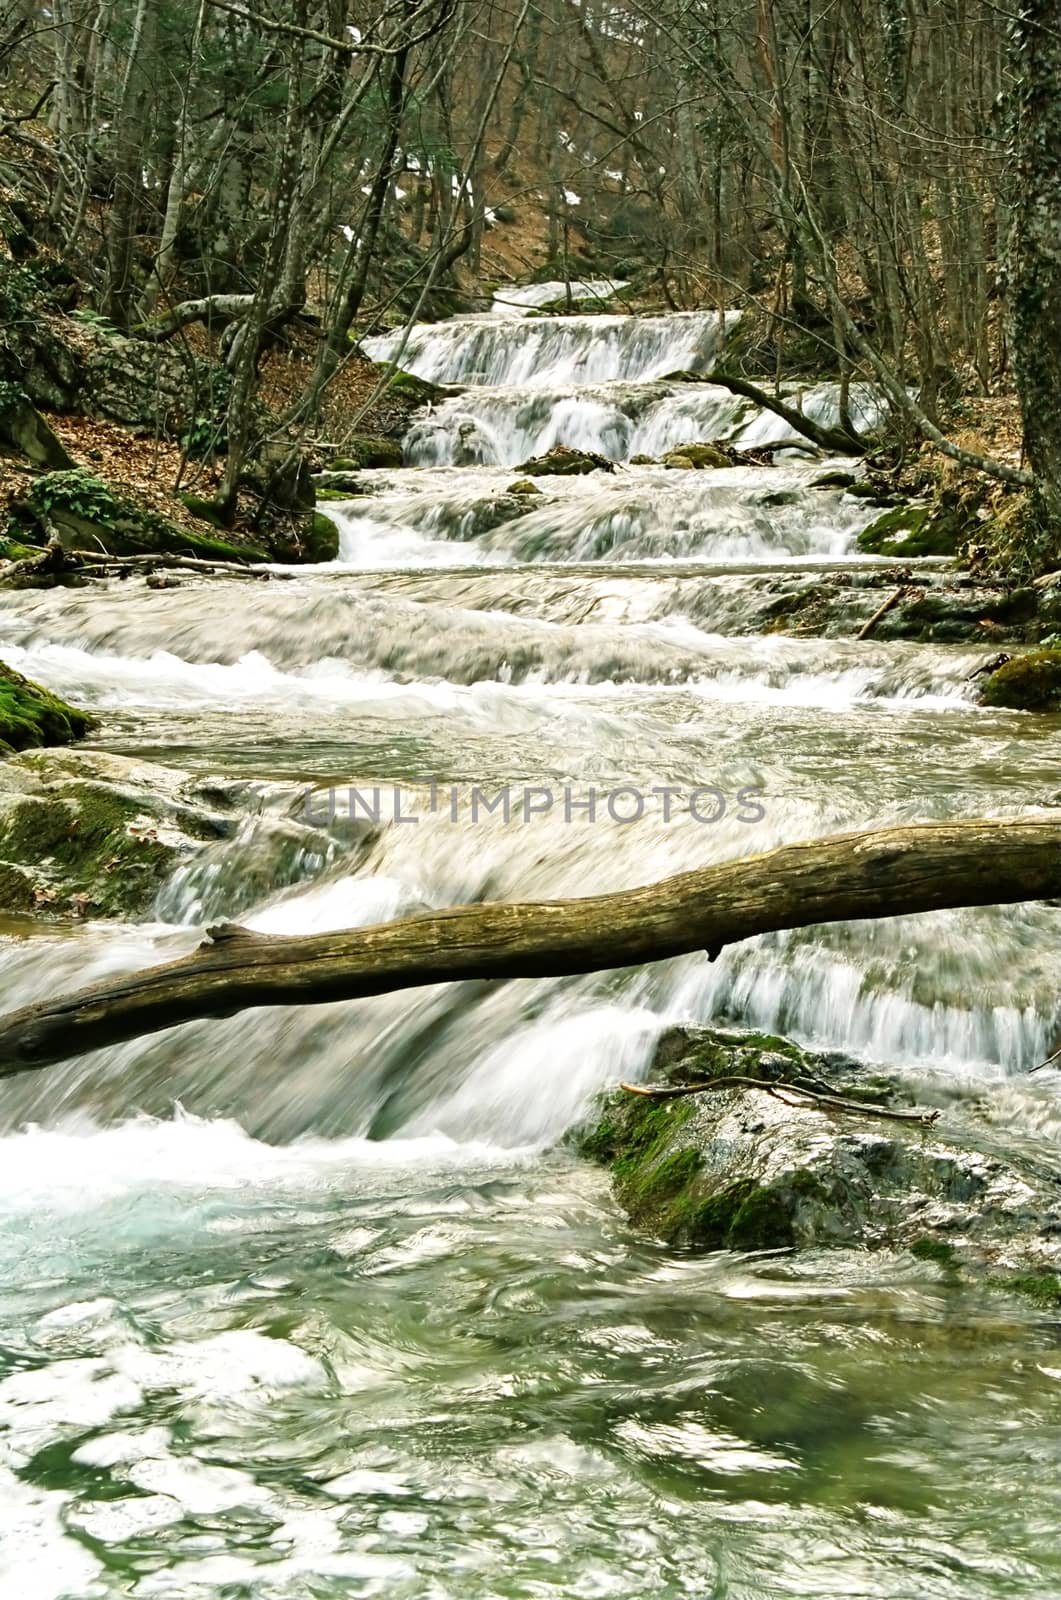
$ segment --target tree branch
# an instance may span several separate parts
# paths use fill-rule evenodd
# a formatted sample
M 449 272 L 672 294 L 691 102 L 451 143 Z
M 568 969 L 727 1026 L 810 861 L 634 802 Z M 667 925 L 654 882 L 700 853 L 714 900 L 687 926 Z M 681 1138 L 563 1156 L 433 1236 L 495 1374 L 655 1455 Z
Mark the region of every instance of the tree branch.
M 630 966 L 704 950 L 713 958 L 725 945 L 765 932 L 814 924 L 1055 897 L 1061 893 L 1061 818 L 1022 818 L 898 826 L 802 842 L 675 876 L 659 883 L 609 895 L 563 901 L 459 906 L 369 928 L 294 937 L 270 937 L 230 925 L 209 930 L 208 941 L 183 958 L 123 977 L 109 978 L 74 995 L 54 997 L 0 1017 L 0 1077 L 11 1076 L 198 1018 L 228 1016 L 250 1006 L 330 1003 L 442 982 L 552 977 Z
M 798 410 L 758 386 L 743 379 L 712 371 L 706 375 L 707 381 L 748 399 L 779 416 L 797 431 L 826 451 L 856 456 L 864 455 L 866 446 L 854 435 L 841 428 L 827 427 L 814 421 Z

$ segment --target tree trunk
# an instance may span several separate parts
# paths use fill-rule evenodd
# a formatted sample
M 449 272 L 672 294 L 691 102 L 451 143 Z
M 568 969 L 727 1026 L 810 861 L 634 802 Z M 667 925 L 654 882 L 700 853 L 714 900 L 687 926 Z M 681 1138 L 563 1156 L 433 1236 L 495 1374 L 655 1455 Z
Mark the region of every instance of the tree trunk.
M 1013 366 L 1021 405 L 1026 455 L 1035 477 L 1041 517 L 1050 533 L 1054 553 L 1061 553 L 1061 154 L 1061 31 L 1056 0 L 1026 0 L 1014 25 L 1014 62 L 1017 84 L 1017 190 L 1010 263 Z
M 197 1018 L 228 1016 L 251 1006 L 336 1002 L 440 982 L 565 976 L 665 959 L 702 950 L 714 958 L 724 946 L 764 932 L 823 923 L 1046 898 L 1061 894 L 1061 822 L 1049 817 L 902 826 L 808 841 L 675 876 L 656 884 L 605 896 L 552 902 L 459 906 L 369 928 L 296 937 L 264 936 L 230 925 L 210 930 L 208 942 L 181 959 L 0 1016 L 0 1076 L 12 1076 Z

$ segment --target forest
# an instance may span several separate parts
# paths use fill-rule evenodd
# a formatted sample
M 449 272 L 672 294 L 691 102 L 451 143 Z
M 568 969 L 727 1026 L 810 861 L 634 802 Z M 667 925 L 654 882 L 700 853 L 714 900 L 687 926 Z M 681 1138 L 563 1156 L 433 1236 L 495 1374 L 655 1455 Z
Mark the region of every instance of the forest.
M 97 0 L 0 0 L 0 1593 L 32 1600 L 590 1600 L 1057 1599 L 1061 1441 L 1061 19 L 1056 0 L 101 0 Z

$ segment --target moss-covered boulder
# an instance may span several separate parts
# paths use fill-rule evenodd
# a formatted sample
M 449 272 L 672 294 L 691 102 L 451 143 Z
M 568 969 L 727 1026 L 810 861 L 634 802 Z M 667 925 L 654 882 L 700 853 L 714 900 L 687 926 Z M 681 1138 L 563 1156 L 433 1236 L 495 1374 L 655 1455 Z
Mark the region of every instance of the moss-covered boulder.
M 113 917 L 140 916 L 149 910 L 160 885 L 182 858 L 235 824 L 179 800 L 170 771 L 93 752 L 74 763 L 57 763 L 49 756 L 23 758 L 0 773 L 0 909 L 23 910 L 28 900 L 35 909 L 56 913 Z
M 81 470 L 47 473 L 35 481 L 28 498 L 35 512 L 55 530 L 64 547 L 119 555 L 142 554 L 182 554 L 205 559 L 243 562 L 268 560 L 265 550 L 258 546 L 233 542 L 191 531 L 118 495 L 107 483 Z
M 386 364 L 377 364 L 381 378 L 385 378 L 388 395 L 397 395 L 408 401 L 411 409 L 437 402 L 447 393 L 443 388 L 402 369 L 389 371 Z
M 1061 710 L 1061 648 L 1048 648 L 1022 655 L 1004 663 L 986 678 L 981 689 L 981 702 L 993 707 L 1040 711 Z
M 45 470 L 63 470 L 73 468 L 75 464 L 54 432 L 21 389 L 12 383 L 0 380 L 0 451 L 7 450 L 21 457 L 35 467 Z
M 980 501 L 978 495 L 968 495 L 954 489 L 941 489 L 930 505 L 905 504 L 885 511 L 858 536 L 858 547 L 863 553 L 902 558 L 932 556 L 953 557 L 959 554 L 969 539 L 980 536 L 982 530 L 978 515 Z
M 349 439 L 344 448 L 344 455 L 333 457 L 332 468 L 339 471 L 354 472 L 364 469 L 390 469 L 403 467 L 404 459 L 401 444 L 393 439 L 375 435 L 356 434 Z
M 609 1167 L 617 1200 L 635 1223 L 671 1245 L 696 1250 L 754 1251 L 820 1247 L 913 1250 L 925 1263 L 957 1263 L 980 1278 L 998 1271 L 1055 1272 L 1061 1267 L 1061 1247 L 1050 1231 L 1058 1207 L 1052 1186 L 1022 1149 L 1001 1147 L 995 1127 L 974 1121 L 979 1101 L 968 1110 L 969 1126 L 949 1126 L 944 1134 L 929 1123 L 894 1116 L 911 1109 L 909 1090 L 897 1074 L 877 1072 L 847 1058 L 806 1051 L 787 1039 L 724 1028 L 681 1027 L 667 1030 L 657 1045 L 650 1078 L 664 1087 L 707 1086 L 694 1095 L 660 1099 L 620 1090 L 602 1097 L 597 1117 L 576 1136 L 582 1154 Z M 846 1111 L 795 1092 L 799 1085 L 846 1101 Z
M 68 744 L 83 737 L 97 725 L 92 716 L 69 705 L 61 699 L 0 662 L 0 753 L 9 753 L 34 747 Z
M 698 470 L 726 468 L 735 465 L 732 460 L 720 447 L 707 443 L 693 443 L 679 446 L 666 453 L 662 459 L 662 465 L 667 468 L 683 470 L 694 469 Z
M 506 490 L 507 495 L 520 496 L 531 496 L 540 494 L 541 490 L 529 479 L 516 479 Z
M 530 459 L 520 464 L 517 471 L 526 476 L 563 476 L 584 475 L 599 470 L 611 472 L 615 471 L 615 463 L 596 453 L 577 450 L 559 444 L 554 446 L 542 456 Z

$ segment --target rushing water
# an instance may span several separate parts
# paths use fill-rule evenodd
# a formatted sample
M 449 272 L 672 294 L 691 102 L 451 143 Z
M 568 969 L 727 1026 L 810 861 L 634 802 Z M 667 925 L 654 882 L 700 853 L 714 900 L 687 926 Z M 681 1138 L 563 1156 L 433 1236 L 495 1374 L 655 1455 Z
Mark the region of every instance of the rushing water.
M 695 1596 L 979 1600 L 1061 1593 L 1061 1358 L 1055 1325 L 1030 1309 L 946 1286 L 908 1255 L 684 1258 L 638 1235 L 618 1215 L 602 1175 L 575 1162 L 560 1141 L 602 1085 L 645 1072 L 658 1031 L 675 1018 L 744 1020 L 902 1067 L 924 1087 L 973 1086 L 998 1122 L 1052 1159 L 1061 1127 L 1054 1079 L 1017 1077 L 1057 1042 L 1061 909 L 1039 904 L 797 932 L 625 974 L 437 988 L 347 1005 L 261 1011 L 179 1029 L 7 1084 L 0 1102 L 0 1593 L 24 1600 L 301 1600 L 305 1597 Z M 747 596 L 775 568 L 851 561 L 863 504 L 812 484 L 821 463 L 693 474 L 633 466 L 583 480 L 543 480 L 539 507 L 512 506 L 510 464 L 580 419 L 626 417 L 633 431 L 592 436 L 624 461 L 640 426 L 671 442 L 731 434 L 739 413 L 709 385 L 645 384 L 658 374 L 710 364 L 715 318 L 523 320 L 498 316 L 418 331 L 403 362 L 443 382 L 480 383 L 412 429 L 409 472 L 365 474 L 368 497 L 337 508 L 343 560 L 259 587 L 195 582 L 159 593 L 132 582 L 0 597 L 3 658 L 98 710 L 100 748 L 227 779 L 245 796 L 247 823 L 184 862 L 160 892 L 151 925 L 11 926 L 0 941 L 5 994 L 12 1004 L 183 951 L 219 916 L 278 933 L 357 925 L 452 902 L 621 890 L 683 868 L 860 823 L 1056 806 L 1058 721 L 978 709 L 969 688 L 977 648 L 741 636 Z M 424 440 L 454 438 L 448 406 L 493 442 L 467 466 Z M 718 790 L 722 813 L 707 822 L 650 794 L 665 785 Z M 613 796 L 623 785 L 652 796 L 636 822 Z M 280 876 L 270 851 L 278 826 L 298 845 Z M 513 810 L 472 811 L 475 789 Z M 363 809 L 344 821 L 353 784 Z

